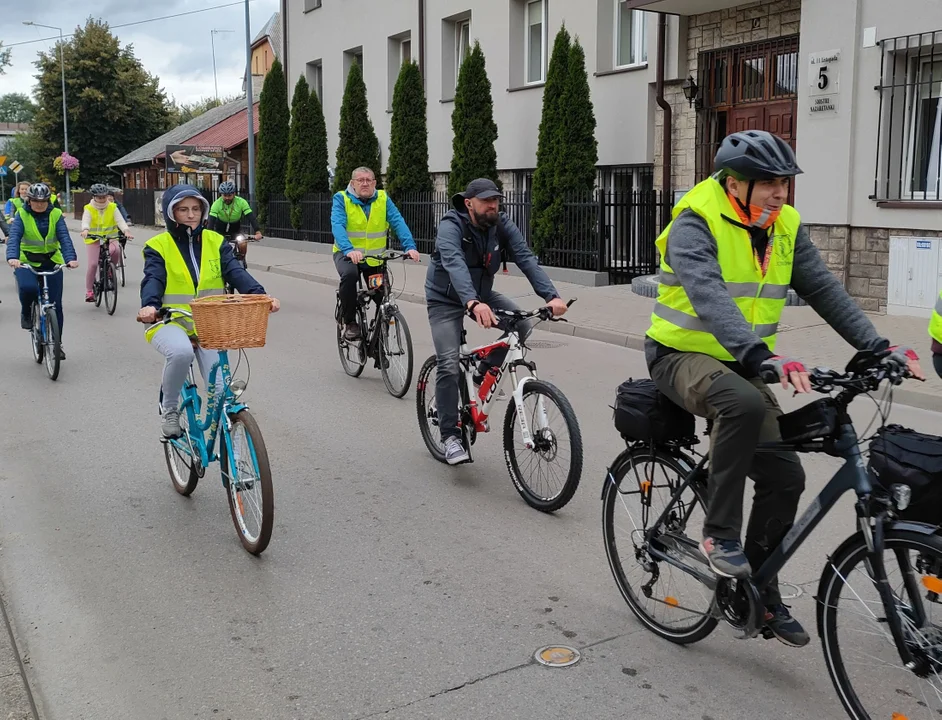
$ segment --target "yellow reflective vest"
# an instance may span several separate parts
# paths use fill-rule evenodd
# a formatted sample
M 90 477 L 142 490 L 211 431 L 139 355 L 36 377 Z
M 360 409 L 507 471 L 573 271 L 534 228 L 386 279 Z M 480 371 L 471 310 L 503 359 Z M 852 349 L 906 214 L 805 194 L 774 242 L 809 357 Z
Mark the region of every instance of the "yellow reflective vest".
M 347 218 L 346 230 L 353 248 L 362 252 L 385 250 L 387 242 L 387 233 L 389 226 L 387 219 L 387 195 L 385 191 L 378 189 L 376 199 L 372 202 L 368 219 L 362 206 L 354 202 L 346 192 L 342 192 Z M 371 266 L 378 266 L 383 263 L 377 259 L 367 258 L 366 263 Z M 333 252 L 339 252 L 341 248 L 335 243 L 333 247 Z
M 224 284 L 221 265 L 221 248 L 224 241 L 223 236 L 215 232 L 203 229 L 201 236 L 201 252 L 198 287 L 194 287 L 193 280 L 182 255 L 171 234 L 167 232 L 157 235 L 146 242 L 145 247 L 157 251 L 164 261 L 166 272 L 166 282 L 161 307 L 189 310 L 193 298 L 224 294 Z M 193 338 L 196 334 L 195 328 L 191 319 L 178 317 L 171 323 L 179 326 Z M 145 337 L 149 343 L 163 323 L 158 323 L 145 330 Z
M 697 185 L 680 200 L 672 212 L 672 221 L 655 241 L 660 254 L 660 270 L 657 300 L 647 335 L 663 345 L 685 352 L 697 352 L 728 362 L 736 360 L 719 342 L 698 317 L 683 287 L 669 265 L 669 235 L 673 222 L 683 210 L 690 209 L 706 221 L 717 244 L 717 259 L 727 290 L 753 331 L 774 351 L 779 321 L 786 302 L 793 268 L 795 240 L 800 223 L 800 214 L 792 207 L 785 204 L 771 231 L 771 253 L 765 273 L 753 247 L 748 231 L 725 220 L 723 216 L 739 219 L 730 197 L 717 180 L 709 178 Z
M 931 337 L 938 342 L 942 343 L 942 292 L 937 300 L 933 310 L 928 330 Z
M 24 227 L 24 233 L 20 243 L 20 262 L 37 267 L 42 263 L 28 260 L 26 253 L 40 254 L 49 256 L 52 262 L 63 265 L 64 261 L 61 251 L 61 247 L 56 236 L 56 226 L 63 212 L 55 207 L 50 211 L 48 232 L 44 238 L 41 234 L 35 219 L 31 213 L 23 206 L 17 213 L 21 220 Z
M 109 203 L 103 211 L 99 212 L 91 202 L 85 206 L 85 210 L 89 212 L 91 220 L 89 232 L 91 234 L 113 238 L 118 236 L 118 228 L 115 218 L 118 206 L 114 203 Z M 85 244 L 92 244 L 100 242 L 93 238 L 85 237 Z

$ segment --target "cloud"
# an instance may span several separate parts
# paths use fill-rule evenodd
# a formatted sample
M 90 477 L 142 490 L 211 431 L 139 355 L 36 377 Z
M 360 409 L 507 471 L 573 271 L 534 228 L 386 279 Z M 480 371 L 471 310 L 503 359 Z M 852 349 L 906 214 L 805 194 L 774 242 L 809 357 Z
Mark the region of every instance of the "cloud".
M 244 67 L 244 7 L 240 5 L 192 15 L 114 29 L 114 33 L 124 46 L 132 44 L 136 56 L 148 72 L 159 77 L 160 84 L 168 96 L 181 103 L 190 102 L 215 95 L 210 29 L 234 30 L 234 32 L 215 35 L 216 72 L 220 97 L 241 93 Z M 2 11 L 3 40 L 6 44 L 57 35 L 57 31 L 36 27 L 24 27 L 21 23 L 27 20 L 60 25 L 65 33 L 71 33 L 76 26 L 84 25 L 89 15 L 106 20 L 111 26 L 199 9 L 218 4 L 226 4 L 226 0 L 163 0 L 158 4 L 131 3 L 124 0 L 103 0 L 90 12 L 71 0 L 47 0 L 40 12 L 24 3 L 13 3 Z M 11 92 L 32 93 L 36 84 L 34 63 L 39 51 L 47 51 L 54 47 L 54 40 L 12 47 L 12 65 L 0 79 L 0 94 Z M 279 0 L 251 0 L 251 33 L 253 38 L 279 6 Z

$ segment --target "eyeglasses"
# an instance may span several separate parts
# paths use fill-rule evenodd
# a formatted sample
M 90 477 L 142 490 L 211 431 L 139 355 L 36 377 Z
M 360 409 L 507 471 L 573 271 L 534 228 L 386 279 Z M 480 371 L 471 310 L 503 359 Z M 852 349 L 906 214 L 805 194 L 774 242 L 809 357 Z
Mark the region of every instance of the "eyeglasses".
M 372 179 L 357 179 L 352 182 L 362 185 L 367 185 L 372 184 L 376 182 L 375 178 L 370 178 Z

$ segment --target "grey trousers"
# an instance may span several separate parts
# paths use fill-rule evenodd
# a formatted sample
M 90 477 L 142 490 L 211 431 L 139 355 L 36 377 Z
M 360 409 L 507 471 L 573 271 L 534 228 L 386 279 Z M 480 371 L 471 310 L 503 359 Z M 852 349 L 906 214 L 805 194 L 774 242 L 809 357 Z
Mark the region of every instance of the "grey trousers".
M 208 382 L 209 371 L 218 358 L 217 352 L 198 348 L 195 351 L 188 335 L 181 327 L 172 324 L 163 326 L 154 334 L 151 345 L 166 358 L 162 378 L 163 399 L 162 404 L 164 412 L 178 409 L 181 392 L 194 358 L 197 360 L 204 382 Z M 221 373 L 217 373 L 217 392 L 221 390 Z
M 805 475 L 796 453 L 789 451 L 755 453 L 757 444 L 781 439 L 777 419 L 782 412 L 773 393 L 761 379 L 741 377 L 714 358 L 699 353 L 675 353 L 659 359 L 650 368 L 651 377 L 660 391 L 695 415 L 713 419 L 708 484 L 708 504 L 703 532 L 705 536 L 740 540 L 743 521 L 742 510 L 746 476 L 754 481 L 756 491 L 743 549 L 754 572 L 758 569 L 792 526 L 796 515 L 799 499 L 805 485 Z M 776 577 L 766 590 L 764 599 L 767 605 L 782 602 Z
M 466 312 L 462 306 L 456 304 L 429 302 L 427 308 L 433 342 L 437 358 L 436 400 L 442 441 L 450 436 L 459 437 L 458 420 L 460 369 L 459 360 L 461 333 Z M 519 306 L 508 298 L 493 291 L 485 302 L 493 309 L 518 310 Z M 478 370 L 482 374 L 490 367 L 499 366 L 507 355 L 505 350 L 492 353 Z M 522 338 L 526 338 L 532 330 L 532 324 L 527 322 L 519 325 Z

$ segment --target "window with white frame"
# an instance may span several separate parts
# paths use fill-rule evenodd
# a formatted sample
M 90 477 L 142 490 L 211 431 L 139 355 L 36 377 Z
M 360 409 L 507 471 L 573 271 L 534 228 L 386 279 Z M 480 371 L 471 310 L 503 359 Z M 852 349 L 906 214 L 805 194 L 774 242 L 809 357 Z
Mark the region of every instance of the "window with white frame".
M 914 199 L 933 200 L 942 200 L 942 58 L 918 57 L 912 61 L 911 74 L 912 80 L 911 101 L 908 110 L 909 136 L 906 151 L 907 178 L 909 182 L 908 194 Z
M 470 20 L 463 20 L 455 23 L 455 83 L 457 86 L 457 80 L 460 73 L 460 69 L 465 59 L 470 53 L 471 47 L 470 36 Z
M 614 43 L 614 66 L 619 67 L 626 67 L 644 64 L 647 60 L 647 37 L 646 30 L 648 13 L 644 11 L 631 9 L 628 5 L 627 0 L 615 0 Z
M 526 80 L 527 84 L 543 82 L 545 78 L 546 56 L 546 8 L 547 4 L 545 0 L 530 0 L 526 5 L 526 34 L 525 38 L 526 60 Z

